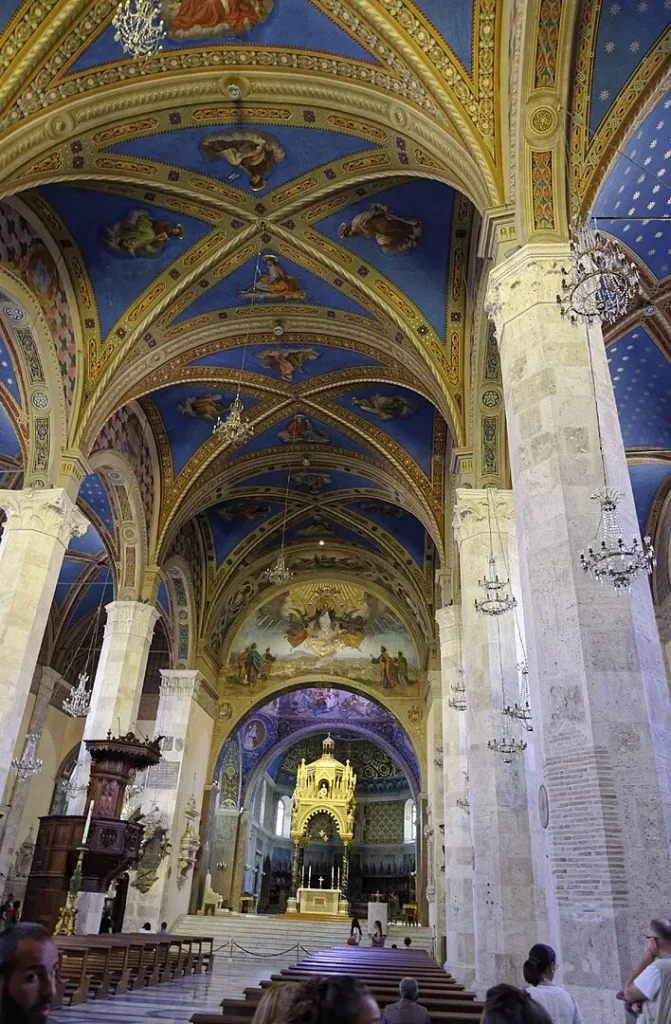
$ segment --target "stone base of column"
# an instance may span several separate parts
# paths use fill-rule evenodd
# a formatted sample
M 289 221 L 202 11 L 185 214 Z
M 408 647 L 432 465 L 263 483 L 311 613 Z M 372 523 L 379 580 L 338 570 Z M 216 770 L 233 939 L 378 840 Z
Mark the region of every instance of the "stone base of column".
M 76 935 L 98 935 L 104 906 L 105 893 L 80 893 L 77 902 Z
M 296 897 L 288 897 L 287 904 L 286 913 L 298 913 L 298 905 Z

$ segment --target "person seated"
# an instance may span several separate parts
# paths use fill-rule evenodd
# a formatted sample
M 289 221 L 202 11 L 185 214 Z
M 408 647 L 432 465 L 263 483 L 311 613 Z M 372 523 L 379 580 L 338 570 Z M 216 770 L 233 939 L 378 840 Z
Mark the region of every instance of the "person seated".
M 385 1007 L 382 1017 L 382 1024 L 430 1024 L 430 1016 L 428 1010 L 417 1002 L 419 991 L 418 983 L 414 977 L 407 977 L 402 979 L 399 985 L 399 991 L 400 999 L 396 1002 Z
M 644 1020 L 656 1021 L 660 1024 L 671 1019 L 671 919 L 652 919 L 645 955 L 625 984 L 623 993 L 627 1004 L 635 1012 L 643 1011 Z
M 554 978 L 557 966 L 555 953 L 551 946 L 536 943 L 530 950 L 528 959 L 523 966 L 524 979 L 528 984 L 527 992 L 546 1009 L 555 1024 L 583 1024 L 581 1014 L 573 997 L 561 987 L 554 984 Z
M 480 1024 L 555 1024 L 543 1006 L 536 1002 L 527 992 L 509 984 L 503 983 L 491 988 L 487 991 Z
M 152 930 L 151 923 L 149 922 L 145 922 L 141 928 L 139 930 L 140 933 L 149 932 L 153 931 Z
M 163 921 L 165 922 L 161 922 L 160 928 L 157 930 L 157 934 L 162 935 L 170 934 L 168 927 L 167 922 Z
M 5 930 L 0 937 L 0 978 L 2 985 L 2 996 L 0 1002 L 0 1019 L 3 1024 L 42 1024 L 47 1020 L 58 990 L 59 955 L 48 931 L 41 924 L 21 922 Z
M 412 942 L 411 938 L 406 936 L 404 939 L 404 946 L 407 948 L 411 946 L 411 942 Z
M 374 930 L 371 937 L 371 945 L 374 947 L 384 947 L 385 943 L 385 937 L 382 930 L 382 923 L 378 920 L 375 921 Z
M 282 1005 L 282 1011 L 273 1018 L 268 1018 L 268 1024 L 301 1024 L 381 1024 L 380 1010 L 376 1002 L 365 985 L 358 978 L 344 975 L 336 975 L 304 983 L 290 983 L 291 992 L 289 1005 Z M 266 1020 L 257 1021 L 255 1016 L 253 1024 L 266 1024 Z

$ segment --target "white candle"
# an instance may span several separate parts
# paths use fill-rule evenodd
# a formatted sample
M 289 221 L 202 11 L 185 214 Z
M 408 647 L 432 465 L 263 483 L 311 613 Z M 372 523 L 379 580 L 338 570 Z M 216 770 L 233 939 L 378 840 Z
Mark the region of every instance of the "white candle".
M 308 880 L 308 889 L 311 888 L 311 864 L 309 865 Z
M 332 870 L 331 889 L 333 890 L 335 887 L 335 869 L 333 865 L 332 866 Z
M 302 866 L 301 883 L 301 888 L 304 888 L 305 875 L 304 866 L 304 862 Z
M 340 880 L 341 876 L 340 869 L 339 867 L 337 870 L 337 881 L 336 886 L 337 890 L 340 890 Z
M 81 842 L 84 846 L 87 841 L 91 822 L 94 805 L 93 799 L 90 803 L 86 820 L 83 834 Z

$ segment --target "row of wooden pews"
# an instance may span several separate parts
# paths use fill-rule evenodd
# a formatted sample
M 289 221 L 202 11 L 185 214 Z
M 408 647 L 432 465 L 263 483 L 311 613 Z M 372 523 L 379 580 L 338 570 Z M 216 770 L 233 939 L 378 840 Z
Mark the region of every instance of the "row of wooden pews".
M 430 1011 L 432 1024 L 478 1024 L 482 1011 L 482 1003 L 476 1001 L 474 993 L 467 991 L 431 960 L 426 952 L 417 950 L 365 949 L 345 946 L 327 949 L 306 958 L 298 964 L 272 976 L 257 987 L 244 989 L 244 999 L 223 999 L 222 1014 L 210 1013 L 196 1013 L 191 1018 L 192 1024 L 250 1024 L 265 989 L 270 985 L 283 982 L 298 982 L 334 974 L 355 976 L 365 983 L 382 1009 L 399 998 L 398 985 L 402 978 L 409 976 L 416 978 L 419 985 L 419 1003 Z
M 213 970 L 213 938 L 175 935 L 154 935 L 147 933 L 79 936 L 55 936 L 54 941 L 60 953 L 60 985 L 56 1005 L 77 1005 L 90 998 L 100 999 L 176 979 Z

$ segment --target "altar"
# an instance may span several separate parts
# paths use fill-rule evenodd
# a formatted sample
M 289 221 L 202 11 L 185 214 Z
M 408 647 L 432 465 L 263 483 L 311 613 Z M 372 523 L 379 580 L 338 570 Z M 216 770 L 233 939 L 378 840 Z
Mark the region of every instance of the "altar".
M 337 915 L 340 911 L 341 894 L 337 889 L 305 888 L 300 887 L 297 893 L 297 902 L 300 913 L 307 914 L 328 914 Z

